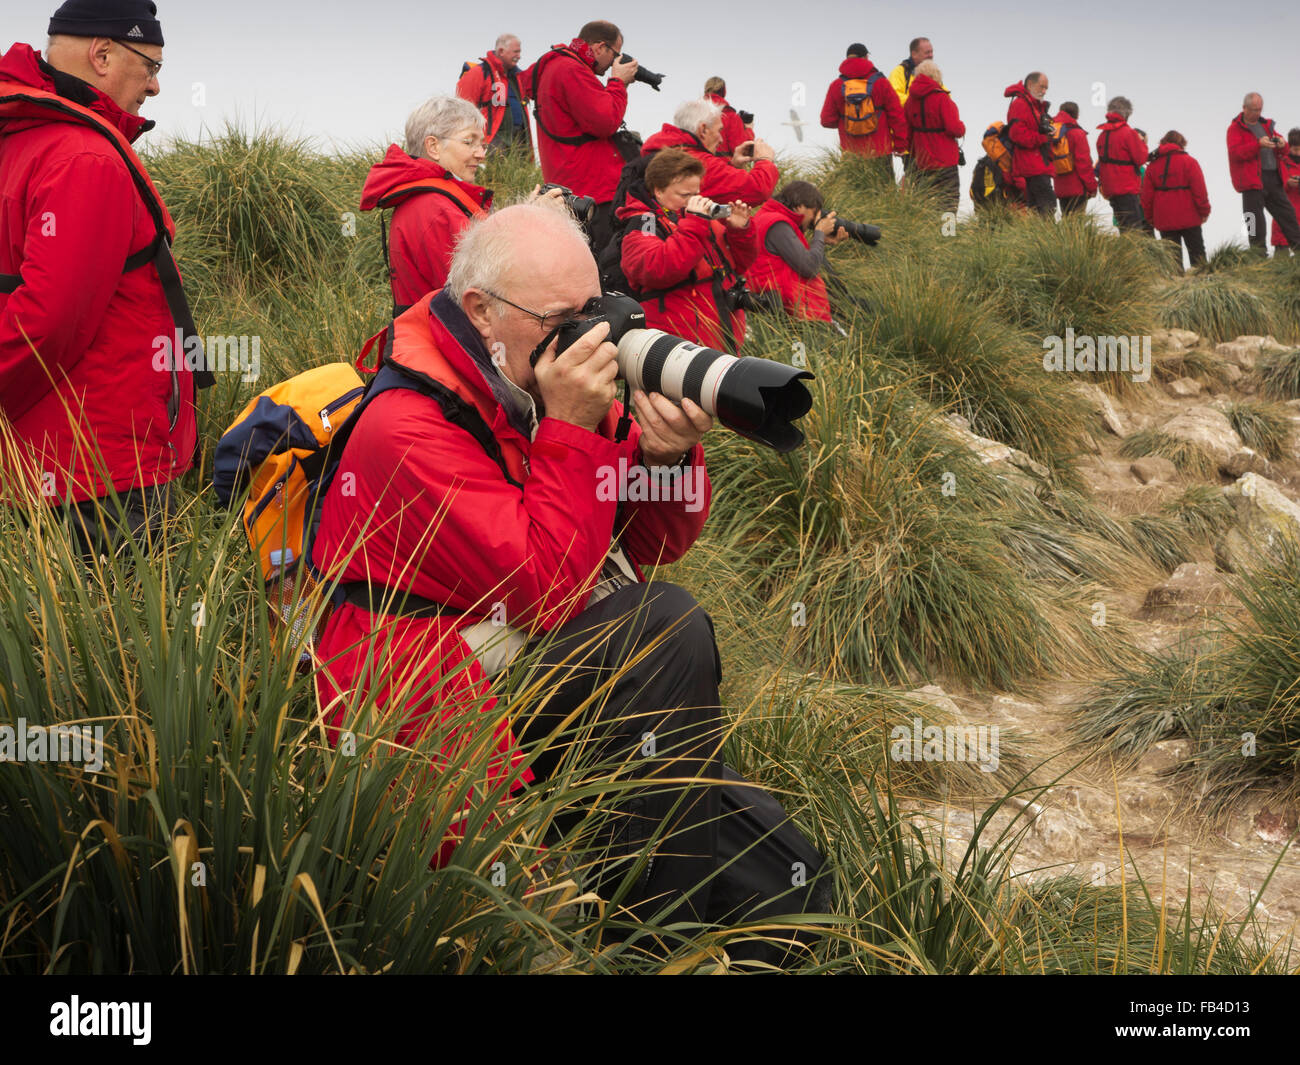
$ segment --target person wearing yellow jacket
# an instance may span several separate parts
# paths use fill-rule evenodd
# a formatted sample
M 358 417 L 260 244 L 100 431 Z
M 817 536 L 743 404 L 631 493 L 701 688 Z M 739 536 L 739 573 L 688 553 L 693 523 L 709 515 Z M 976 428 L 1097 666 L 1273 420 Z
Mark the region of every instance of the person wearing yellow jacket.
M 909 45 L 909 57 L 900 62 L 889 74 L 889 80 L 899 98 L 900 106 L 905 106 L 910 88 L 911 81 L 915 74 L 916 67 L 921 63 L 933 59 L 934 51 L 930 39 L 923 37 L 919 37 L 912 40 Z

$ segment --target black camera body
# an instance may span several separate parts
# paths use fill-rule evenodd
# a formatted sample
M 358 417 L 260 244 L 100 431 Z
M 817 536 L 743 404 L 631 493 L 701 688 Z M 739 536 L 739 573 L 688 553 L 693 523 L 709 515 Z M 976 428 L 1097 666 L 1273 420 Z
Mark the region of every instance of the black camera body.
M 870 245 L 874 245 L 878 243 L 882 235 L 880 227 L 874 225 L 851 221 L 837 215 L 836 222 L 837 228 L 843 228 L 848 235 L 856 241 Z M 823 210 L 819 216 L 818 222 L 830 212 Z
M 738 115 L 741 120 L 743 125 L 748 126 L 752 126 L 755 117 L 753 113 L 743 110 L 738 110 Z
M 556 189 L 561 190 L 563 202 L 579 221 L 585 223 L 590 221 L 595 208 L 595 202 L 592 197 L 578 196 L 565 186 L 551 183 L 540 185 L 539 196 Z
M 654 72 L 642 66 L 638 66 L 638 70 L 634 76 L 634 81 L 649 85 L 652 89 L 658 92 L 665 75 Z M 634 61 L 634 57 L 625 53 L 618 57 L 619 61 L 624 62 Z
M 732 207 L 727 204 L 721 204 L 715 203 L 708 211 L 700 212 L 687 212 L 689 213 L 712 220 L 722 220 L 728 218 L 732 213 Z

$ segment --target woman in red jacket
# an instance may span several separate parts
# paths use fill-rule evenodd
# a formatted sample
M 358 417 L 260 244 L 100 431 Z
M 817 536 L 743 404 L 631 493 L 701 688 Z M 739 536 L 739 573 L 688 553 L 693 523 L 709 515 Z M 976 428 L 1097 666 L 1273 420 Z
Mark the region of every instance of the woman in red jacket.
M 457 238 L 472 219 L 489 211 L 493 193 L 472 181 L 486 157 L 483 115 L 472 103 L 454 96 L 429 99 L 412 113 L 406 124 L 406 150 L 392 144 L 383 160 L 371 169 L 363 189 L 361 210 L 395 208 L 387 252 L 395 312 L 400 312 L 444 284 Z
M 1201 167 L 1185 150 L 1187 139 L 1177 131 L 1169 131 L 1162 139 L 1145 172 L 1141 189 L 1141 205 L 1143 217 L 1150 221 L 1162 239 L 1171 241 L 1176 248 L 1181 266 L 1182 246 L 1186 247 L 1191 266 L 1195 267 L 1206 260 L 1202 226 L 1210 214 L 1211 208 Z
M 734 306 L 731 291 L 742 281 L 741 275 L 753 263 L 756 249 L 750 209 L 741 199 L 733 202 L 725 224 L 707 217 L 717 205 L 698 194 L 704 167 L 700 161 L 680 149 L 662 149 L 646 165 L 644 181 L 633 183 L 618 216 L 626 227 L 622 240 L 620 258 L 623 272 L 645 308 L 647 325 L 712 348 L 738 354 L 744 338 L 744 311 Z
M 1288 154 L 1279 158 L 1279 169 L 1284 189 L 1297 215 L 1300 219 L 1300 128 L 1292 128 L 1287 135 Z M 1271 242 L 1274 247 L 1288 247 L 1288 242 L 1276 218 L 1272 219 Z
M 938 187 L 944 196 L 944 209 L 956 213 L 960 203 L 960 182 L 958 168 L 960 151 L 958 140 L 965 135 L 965 128 L 958 111 L 947 90 L 943 88 L 941 71 L 931 59 L 916 66 L 903 112 L 909 128 L 910 147 L 917 186 L 930 185 Z

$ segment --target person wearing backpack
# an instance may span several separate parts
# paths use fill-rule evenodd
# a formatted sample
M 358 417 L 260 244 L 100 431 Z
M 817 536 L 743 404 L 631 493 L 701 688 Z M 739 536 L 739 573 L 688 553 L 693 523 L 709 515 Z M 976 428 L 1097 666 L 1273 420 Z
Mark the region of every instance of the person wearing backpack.
M 721 138 L 716 152 L 727 157 L 734 157 L 738 149 L 754 140 L 752 133 L 738 111 L 728 103 L 726 97 L 727 89 L 724 79 L 713 75 L 706 81 L 702 96 L 722 109 Z
M 1058 139 L 1063 137 L 1069 151 L 1063 158 L 1057 156 L 1053 178 L 1054 190 L 1061 208 L 1062 217 L 1086 209 L 1086 202 L 1097 194 L 1098 182 L 1094 169 L 1086 132 L 1078 123 L 1078 105 L 1072 101 L 1063 102 L 1053 121 Z
M 715 202 L 699 193 L 705 172 L 704 163 L 683 150 L 670 148 L 658 151 L 646 166 L 643 183 L 633 183 L 617 216 L 624 228 L 619 252 L 623 274 L 645 310 L 647 327 L 660 329 L 707 347 L 738 355 L 745 335 L 745 314 L 732 293 L 755 258 L 755 232 L 748 205 L 737 199 L 724 223 L 708 218 Z
M 1054 135 L 1046 99 L 1049 81 L 1046 74 L 1035 71 L 1027 75 L 1023 81 L 1007 87 L 1003 96 L 1011 99 L 1006 122 L 1006 136 L 1012 147 L 1012 176 L 1024 180 L 1026 203 L 1044 217 L 1051 217 L 1055 215 L 1056 199 L 1051 177 L 1054 172 L 1050 151 Z
M 1293 208 L 1300 218 L 1300 128 L 1292 128 L 1287 135 L 1289 152 L 1279 160 L 1284 188 Z M 1272 222 L 1271 233 L 1271 242 L 1274 247 L 1289 247 L 1288 243 L 1275 216 Z
M 893 156 L 905 153 L 908 136 L 907 126 L 897 94 L 886 76 L 871 63 L 866 45 L 854 42 L 847 50 L 845 60 L 840 64 L 838 77 L 829 85 L 820 116 L 821 127 L 838 130 L 841 150 L 871 159 L 881 181 L 894 182 Z
M 642 155 L 651 155 L 665 148 L 677 148 L 698 159 L 704 168 L 700 194 L 718 203 L 728 203 L 738 199 L 755 208 L 768 200 L 780 177 L 774 162 L 775 152 L 761 137 L 746 142 L 729 156 L 717 155 L 722 143 L 724 113 L 717 104 L 704 97 L 684 102 L 676 110 L 672 124 L 666 123 L 660 131 L 647 139 L 642 149 Z
M 586 226 L 593 250 L 603 248 L 613 236 L 614 194 L 625 159 L 613 138 L 623 124 L 627 106 L 627 86 L 633 82 L 639 67 L 635 60 L 620 61 L 624 38 L 618 27 L 607 21 L 588 22 L 568 45 L 556 44 L 533 64 L 526 76 L 533 92 L 540 162 L 544 182 L 568 187 L 576 195 L 593 198 L 596 206 Z M 603 86 L 599 78 L 608 71 L 610 75 Z
M 1144 174 L 1141 195 L 1141 206 L 1144 218 L 1149 220 L 1161 239 L 1171 242 L 1177 250 L 1180 267 L 1185 246 L 1192 268 L 1202 263 L 1206 259 L 1202 227 L 1212 211 L 1202 170 L 1198 162 L 1185 151 L 1187 140 L 1180 132 L 1171 130 L 1163 137 Z
M 155 4 L 146 0 L 67 0 L 49 20 L 47 55 L 17 42 L 0 59 L 0 413 L 10 426 L 1 476 L 12 499 L 24 490 L 48 504 L 66 504 L 75 542 L 87 560 L 120 549 L 123 531 L 145 548 L 159 528 L 172 482 L 192 467 L 197 443 L 195 391 L 213 380 L 204 358 L 169 246 L 176 228 L 132 144 L 155 124 L 139 116 L 143 104 L 159 94 L 164 39 Z M 126 521 L 119 528 L 117 508 L 105 503 L 116 492 Z
M 960 204 L 960 182 L 958 166 L 961 151 L 959 141 L 965 135 L 966 129 L 956 105 L 942 85 L 942 74 L 933 60 L 923 60 L 915 69 L 907 101 L 903 108 L 909 129 L 909 145 L 915 179 L 918 186 L 932 185 L 940 189 L 944 197 L 943 208 L 955 214 Z
M 493 50 L 480 60 L 465 62 L 455 93 L 480 108 L 485 120 L 484 140 L 492 150 L 517 144 L 532 149 L 532 138 L 526 105 L 530 98 L 530 87 L 527 72 L 518 69 L 522 43 L 517 36 L 506 32 L 498 37 Z
M 1278 134 L 1273 120 L 1262 117 L 1263 101 L 1259 93 L 1249 93 L 1244 97 L 1242 112 L 1232 120 L 1227 131 L 1227 146 L 1232 184 L 1241 195 L 1250 245 L 1263 255 L 1268 255 L 1265 231 L 1265 209 L 1270 214 L 1290 246 L 1300 248 L 1300 223 L 1286 191 L 1282 177 L 1283 158 L 1287 153 L 1287 142 Z
M 1144 222 L 1140 201 L 1142 169 L 1147 160 L 1148 150 L 1140 136 L 1128 123 L 1134 106 L 1126 97 L 1116 96 L 1109 101 L 1104 122 L 1098 125 L 1097 148 L 1097 174 L 1101 193 L 1109 202 L 1114 212 L 1117 227 L 1122 231 L 1143 230 Z

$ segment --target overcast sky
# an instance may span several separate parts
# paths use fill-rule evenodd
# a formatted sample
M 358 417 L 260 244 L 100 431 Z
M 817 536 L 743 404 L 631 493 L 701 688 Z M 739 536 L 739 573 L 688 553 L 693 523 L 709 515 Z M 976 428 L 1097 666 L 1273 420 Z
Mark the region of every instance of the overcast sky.
M 710 74 L 726 78 L 731 104 L 756 113 L 756 130 L 779 150 L 800 149 L 787 120 L 792 102 L 805 120 L 804 150 L 836 146 L 836 134 L 816 125 L 822 100 L 849 43 L 862 40 L 885 73 L 905 57 L 911 37 L 930 36 L 945 80 L 969 128 L 965 146 L 970 166 L 979 158 L 982 129 L 1006 115 L 1005 87 L 1035 68 L 1049 73 L 1051 103 L 1075 99 L 1092 143 L 1108 97 L 1123 93 L 1135 103 L 1132 124 L 1148 131 L 1153 147 L 1168 129 L 1181 130 L 1205 172 L 1213 211 L 1205 232 L 1210 246 L 1241 236 L 1240 197 L 1230 186 L 1224 136 L 1246 90 L 1263 93 L 1266 113 L 1284 131 L 1300 124 L 1300 79 L 1296 68 L 1300 6 L 1271 0 L 1243 7 L 1204 0 L 1099 3 L 955 2 L 852 4 L 805 0 L 751 0 L 733 5 L 567 4 L 503 0 L 487 5 L 387 0 L 347 3 L 337 0 L 157 0 L 166 39 L 161 93 L 142 112 L 158 122 L 151 141 L 220 128 L 226 119 L 282 129 L 315 139 L 318 145 L 381 146 L 398 139 L 408 113 L 427 96 L 452 91 L 463 60 L 484 55 L 502 30 L 521 37 L 525 66 L 551 44 L 568 41 L 587 19 L 610 18 L 624 30 L 625 49 L 666 78 L 660 94 L 641 84 L 631 86 L 627 124 L 647 136 L 659 128 L 682 100 L 697 95 Z M 52 2 L 0 0 L 0 37 L 42 46 Z

